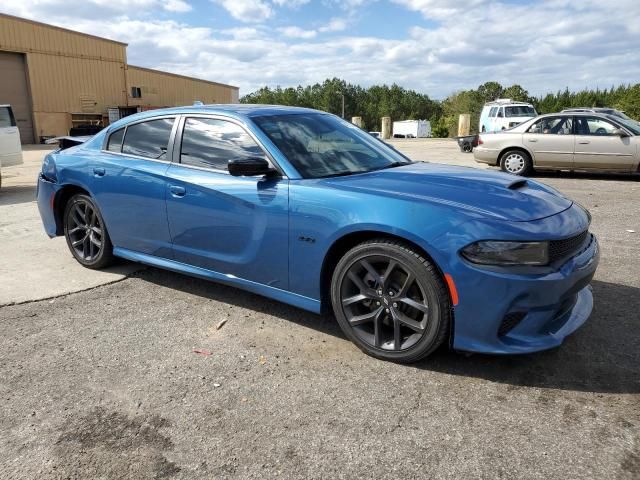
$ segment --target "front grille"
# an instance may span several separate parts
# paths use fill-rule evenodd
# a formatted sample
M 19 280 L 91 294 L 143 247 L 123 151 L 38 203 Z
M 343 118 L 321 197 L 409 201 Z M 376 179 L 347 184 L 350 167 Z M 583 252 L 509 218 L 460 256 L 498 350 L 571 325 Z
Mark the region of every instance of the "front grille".
M 583 246 L 591 235 L 586 229 L 584 232 L 569 238 L 560 240 L 554 240 L 549 242 L 549 261 L 552 263 L 568 257 L 573 256 L 581 251 Z
M 498 330 L 498 335 L 501 336 L 505 335 L 519 324 L 527 314 L 524 312 L 512 312 L 505 315 L 500 326 Z

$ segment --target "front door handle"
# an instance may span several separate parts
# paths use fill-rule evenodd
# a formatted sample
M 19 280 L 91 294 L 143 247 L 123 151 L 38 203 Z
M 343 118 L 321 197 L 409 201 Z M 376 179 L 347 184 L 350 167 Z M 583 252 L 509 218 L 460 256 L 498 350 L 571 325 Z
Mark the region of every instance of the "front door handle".
M 99 177 L 100 177 L 104 176 L 106 172 L 104 168 L 98 167 L 94 168 L 93 169 L 94 176 Z
M 588 144 L 591 142 L 589 141 L 580 141 L 577 143 L 582 144 Z
M 535 139 L 528 139 L 529 142 L 536 142 L 539 140 Z
M 171 194 L 175 197 L 184 197 L 186 193 L 186 189 L 184 187 L 172 185 L 171 187 L 170 185 L 170 190 Z

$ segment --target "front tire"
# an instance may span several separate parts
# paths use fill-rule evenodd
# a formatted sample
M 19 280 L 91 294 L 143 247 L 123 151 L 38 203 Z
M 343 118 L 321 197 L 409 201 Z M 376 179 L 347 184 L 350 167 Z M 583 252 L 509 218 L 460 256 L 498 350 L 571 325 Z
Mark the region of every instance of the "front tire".
M 502 171 L 520 176 L 528 176 L 533 171 L 532 160 L 528 153 L 521 150 L 508 150 L 500 157 L 500 164 Z
M 68 247 L 75 259 L 85 267 L 93 269 L 101 269 L 113 263 L 113 247 L 100 211 L 91 197 L 83 194 L 75 194 L 68 202 L 65 208 L 63 220 L 64 224 L 64 232 Z
M 429 355 L 441 345 L 447 336 L 451 321 L 451 305 L 447 290 L 434 265 L 415 250 L 401 242 L 379 239 L 365 242 L 353 248 L 338 262 L 332 278 L 331 297 L 334 312 L 341 328 L 347 337 L 364 352 L 377 358 L 403 363 L 415 362 Z

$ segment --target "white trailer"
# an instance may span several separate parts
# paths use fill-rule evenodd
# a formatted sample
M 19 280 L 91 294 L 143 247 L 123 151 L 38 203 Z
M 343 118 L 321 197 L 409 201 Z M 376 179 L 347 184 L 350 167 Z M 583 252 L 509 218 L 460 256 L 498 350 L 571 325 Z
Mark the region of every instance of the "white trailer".
M 402 121 L 397 121 L 393 122 L 393 138 L 426 138 L 432 136 L 431 125 L 429 121 L 425 120 L 406 120 Z

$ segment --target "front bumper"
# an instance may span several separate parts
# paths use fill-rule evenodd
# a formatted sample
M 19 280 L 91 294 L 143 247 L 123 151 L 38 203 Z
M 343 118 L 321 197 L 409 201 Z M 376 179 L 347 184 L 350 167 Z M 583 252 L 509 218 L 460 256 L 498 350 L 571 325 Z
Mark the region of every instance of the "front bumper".
M 460 298 L 466 300 L 456 308 L 455 315 L 456 320 L 453 347 L 458 350 L 499 354 L 528 353 L 556 347 L 587 320 L 593 308 L 593 298 L 590 285 L 599 261 L 599 246 L 596 238 L 592 234 L 589 244 L 583 251 L 567 261 L 559 270 L 539 275 L 508 273 L 507 269 L 500 271 L 490 271 L 463 261 L 468 274 L 458 274 L 458 278 L 467 278 L 460 281 L 458 287 Z M 495 302 L 488 302 L 487 298 L 496 298 Z

